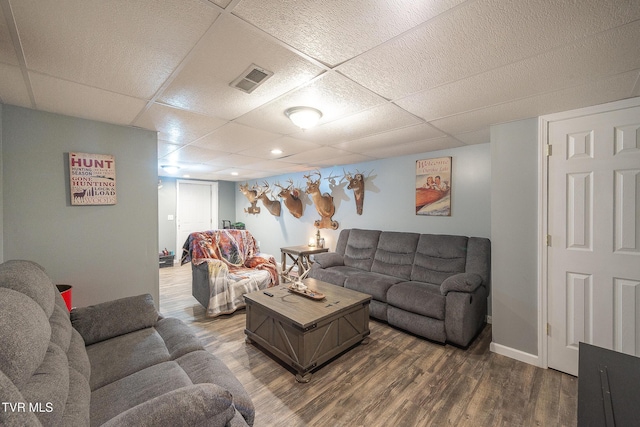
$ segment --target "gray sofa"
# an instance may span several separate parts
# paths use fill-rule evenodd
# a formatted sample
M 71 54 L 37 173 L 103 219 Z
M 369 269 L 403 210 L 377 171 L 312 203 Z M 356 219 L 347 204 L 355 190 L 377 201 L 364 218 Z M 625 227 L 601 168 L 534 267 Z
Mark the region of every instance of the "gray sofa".
M 373 299 L 370 305 L 370 315 L 417 335 L 439 342 L 448 342 L 464 347 L 468 345 L 483 327 L 486 317 L 490 278 L 490 241 L 485 238 L 354 229 L 345 229 L 340 232 L 335 251 L 316 255 L 309 276 L 310 277 L 372 295 Z
M 9 261 L 0 265 L 0 406 L 0 426 L 245 426 L 253 424 L 254 408 L 251 399 L 237 379 L 221 361 L 205 350 L 186 324 L 177 319 L 165 318 L 158 314 L 150 295 L 130 297 L 74 310 L 69 313 L 59 292 L 41 267 L 29 261 Z

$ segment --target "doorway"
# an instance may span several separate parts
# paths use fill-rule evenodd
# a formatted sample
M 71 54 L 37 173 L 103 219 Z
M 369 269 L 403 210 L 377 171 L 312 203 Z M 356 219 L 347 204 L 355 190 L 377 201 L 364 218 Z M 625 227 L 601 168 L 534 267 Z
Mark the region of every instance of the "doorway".
M 177 240 L 176 244 L 177 252 L 181 258 L 181 249 L 190 233 L 197 231 L 203 231 L 218 228 L 218 182 L 179 180 L 176 183 L 176 236 Z
M 540 327 L 546 337 L 542 342 L 547 366 L 573 375 L 578 375 L 578 342 L 583 342 L 626 353 L 640 356 L 640 100 L 636 99 L 544 117 L 542 131 L 544 142 L 552 147 L 546 157 L 546 198 L 545 216 L 547 233 L 542 277 L 546 291 L 546 303 L 543 307 L 547 324 Z

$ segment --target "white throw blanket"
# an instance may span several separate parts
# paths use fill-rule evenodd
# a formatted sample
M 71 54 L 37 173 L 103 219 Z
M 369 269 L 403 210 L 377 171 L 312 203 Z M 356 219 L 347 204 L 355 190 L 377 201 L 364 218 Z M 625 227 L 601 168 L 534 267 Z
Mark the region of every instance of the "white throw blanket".
M 226 264 L 218 260 L 207 260 L 209 276 L 210 299 L 207 311 L 207 317 L 215 317 L 224 314 L 230 314 L 238 309 L 246 306 L 244 298 L 244 294 L 266 288 L 271 282 L 271 277 L 268 271 L 252 269 L 240 270 L 230 273 Z

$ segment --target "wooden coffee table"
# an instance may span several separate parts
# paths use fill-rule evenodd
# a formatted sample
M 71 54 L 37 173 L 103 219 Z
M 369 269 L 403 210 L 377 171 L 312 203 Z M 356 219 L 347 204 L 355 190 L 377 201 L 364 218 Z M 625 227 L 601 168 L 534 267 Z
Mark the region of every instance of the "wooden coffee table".
M 245 334 L 248 343 L 255 342 L 276 358 L 294 368 L 297 382 L 309 382 L 312 371 L 331 359 L 359 343 L 367 343 L 369 339 L 369 304 L 372 296 L 314 279 L 308 278 L 303 281 L 308 287 L 325 295 L 325 299 L 318 301 L 290 292 L 287 284 L 251 293 L 245 295 L 247 313 Z

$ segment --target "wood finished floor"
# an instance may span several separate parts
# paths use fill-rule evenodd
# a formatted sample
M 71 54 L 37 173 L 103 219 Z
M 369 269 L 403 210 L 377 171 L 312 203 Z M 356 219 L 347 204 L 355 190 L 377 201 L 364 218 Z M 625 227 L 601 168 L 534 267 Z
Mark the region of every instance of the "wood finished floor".
M 253 400 L 256 410 L 255 427 L 284 426 L 475 426 L 575 426 L 577 410 L 577 378 L 552 370 L 542 369 L 490 352 L 491 328 L 489 324 L 466 351 L 449 345 L 444 346 L 421 339 L 374 320 L 370 321 L 371 339 L 370 344 L 357 346 L 316 371 L 308 384 L 297 383 L 292 372 L 244 340 L 245 311 L 241 310 L 231 315 L 211 319 L 205 318 L 205 310 L 191 295 L 191 271 L 189 265 L 160 269 L 160 310 L 164 315 L 182 319 L 194 329 L 209 351 L 224 361 L 242 383 Z

